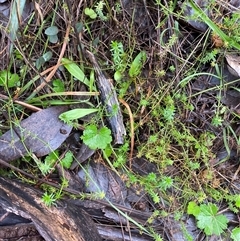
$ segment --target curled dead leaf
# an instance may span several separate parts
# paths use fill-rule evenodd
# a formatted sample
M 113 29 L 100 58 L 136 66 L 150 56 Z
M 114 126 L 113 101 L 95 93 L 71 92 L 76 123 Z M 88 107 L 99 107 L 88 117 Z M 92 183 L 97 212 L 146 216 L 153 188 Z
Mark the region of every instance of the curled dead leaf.
M 228 65 L 227 66 L 230 73 L 235 76 L 240 77 L 240 56 L 239 56 L 235 54 L 226 54 L 225 57 L 227 61 Z

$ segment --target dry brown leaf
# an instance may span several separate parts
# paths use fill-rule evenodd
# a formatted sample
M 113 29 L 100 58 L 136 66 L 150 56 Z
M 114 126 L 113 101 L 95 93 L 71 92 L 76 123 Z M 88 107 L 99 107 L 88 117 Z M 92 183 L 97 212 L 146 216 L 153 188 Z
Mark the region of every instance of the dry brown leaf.
M 67 107 L 61 106 L 54 106 L 34 113 L 30 116 L 21 122 L 19 125 L 8 131 L 0 137 L 0 158 L 6 161 L 11 161 L 21 157 L 31 152 L 40 157 L 46 155 L 51 152 L 57 149 L 65 140 L 68 136 L 72 129 L 72 127 L 65 124 L 59 120 L 58 116 L 63 112 L 67 110 Z
M 240 77 L 240 56 L 239 56 L 235 54 L 227 54 L 225 55 L 228 65 L 228 69 L 231 74 L 235 76 Z

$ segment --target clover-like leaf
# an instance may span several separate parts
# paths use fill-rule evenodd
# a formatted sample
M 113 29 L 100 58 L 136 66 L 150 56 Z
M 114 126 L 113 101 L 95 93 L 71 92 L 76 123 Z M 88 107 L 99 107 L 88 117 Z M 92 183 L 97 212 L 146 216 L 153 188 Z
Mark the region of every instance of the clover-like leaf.
M 47 52 L 41 56 L 36 60 L 36 64 L 35 64 L 37 69 L 39 70 L 45 63 L 45 62 L 49 61 L 52 57 L 52 53 L 53 52 L 49 51 Z
M 83 141 L 89 148 L 94 150 L 99 149 L 104 149 L 106 148 L 108 144 L 110 144 L 112 140 L 111 131 L 106 127 L 102 127 L 102 128 L 98 130 L 96 126 L 97 125 L 90 124 L 92 125 L 87 126 L 83 133 L 82 137 L 81 138 Z
M 57 33 L 59 32 L 59 29 L 55 26 L 51 26 L 47 28 L 44 33 L 49 36 L 53 36 L 58 34 Z
M 49 41 L 54 44 L 58 42 L 58 36 L 56 35 L 52 35 L 50 36 L 49 37 Z
M 97 15 L 93 9 L 89 8 L 85 8 L 84 13 L 92 19 L 96 19 L 97 17 Z

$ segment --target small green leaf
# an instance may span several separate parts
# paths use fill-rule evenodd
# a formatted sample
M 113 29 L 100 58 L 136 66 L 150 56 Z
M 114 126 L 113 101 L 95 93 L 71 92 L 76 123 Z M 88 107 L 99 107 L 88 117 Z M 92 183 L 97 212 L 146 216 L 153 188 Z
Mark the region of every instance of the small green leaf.
M 77 22 L 75 25 L 75 27 L 77 31 L 77 33 L 79 33 L 83 31 L 84 29 L 84 24 L 81 22 Z
M 49 51 L 47 52 L 37 59 L 35 65 L 38 70 L 44 65 L 46 61 L 49 61 L 52 57 L 52 53 L 53 52 Z
M 173 179 L 172 178 L 167 176 L 163 176 L 159 185 L 160 187 L 161 188 L 165 191 L 172 186 L 173 183 Z
M 49 153 L 46 157 L 44 161 L 46 163 L 50 165 L 51 166 L 53 166 L 58 159 L 59 153 L 58 155 L 58 151 L 54 151 L 54 152 Z
M 44 33 L 49 36 L 57 35 L 59 31 L 57 27 L 56 26 L 52 26 L 50 27 L 49 27 L 46 29 Z
M 70 121 L 79 119 L 85 116 L 98 111 L 98 109 L 87 109 L 81 108 L 83 109 L 78 108 L 76 109 L 70 110 L 63 113 L 59 115 L 59 119 L 66 123 L 70 122 Z
M 54 44 L 58 42 L 58 36 L 56 35 L 51 35 L 53 36 L 49 36 L 49 41 Z
M 139 75 L 144 64 L 146 60 L 147 56 L 145 51 L 141 51 L 135 58 L 130 66 L 129 75 L 131 77 L 135 77 Z
M 87 126 L 83 133 L 82 137 L 81 138 L 83 141 L 89 148 L 94 150 L 99 149 L 104 149 L 108 146 L 107 145 L 111 143 L 112 139 L 111 135 L 111 131 L 106 127 L 102 127 L 99 131 L 96 126 L 97 125 L 90 124 L 92 125 Z
M 35 66 L 37 69 L 38 70 L 44 65 L 45 61 L 43 57 L 42 56 L 40 57 L 36 60 Z
M 49 61 L 52 57 L 52 53 L 53 52 L 49 51 L 42 55 L 42 57 L 43 57 L 45 61 Z
M 65 90 L 63 81 L 59 80 L 61 79 L 56 79 L 54 80 L 53 81 L 53 90 L 56 92 L 64 92 Z
M 235 198 L 235 206 L 239 208 L 240 208 L 240 195 L 237 195 Z
M 200 210 L 200 207 L 194 202 L 192 201 L 188 203 L 187 212 L 190 216 L 191 214 L 195 216 L 195 217 L 199 214 Z
M 89 8 L 85 8 L 84 13 L 92 19 L 96 19 L 97 17 L 97 15 L 93 9 Z
M 0 86 L 5 86 L 10 88 L 13 87 L 17 86 L 19 81 L 19 76 L 16 74 L 12 74 L 8 71 L 6 70 L 2 70 L 4 71 L 0 71 Z
M 83 72 L 77 64 L 70 60 L 66 58 L 62 58 L 61 62 L 71 75 L 80 81 L 85 84 L 89 87 L 90 86 L 90 82 L 89 81 Z
M 68 151 L 65 155 L 65 157 L 61 160 L 61 164 L 64 168 L 69 169 L 73 161 L 73 153 L 70 151 Z
M 119 81 L 122 79 L 122 75 L 120 71 L 116 71 L 114 74 L 114 80 L 118 82 Z
M 240 239 L 240 228 L 238 227 L 237 227 L 233 229 L 231 234 L 231 238 L 235 241 L 239 241 Z

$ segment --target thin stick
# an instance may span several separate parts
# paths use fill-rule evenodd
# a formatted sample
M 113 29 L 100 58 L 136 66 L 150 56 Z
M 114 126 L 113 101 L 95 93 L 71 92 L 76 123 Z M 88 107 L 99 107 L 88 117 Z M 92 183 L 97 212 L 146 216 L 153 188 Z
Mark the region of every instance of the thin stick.
M 42 110 L 41 108 L 31 105 L 21 101 L 15 100 L 14 99 L 12 100 L 15 104 L 16 103 L 33 111 L 37 111 L 35 112 Z M 10 99 L 9 97 L 2 94 L 0 94 L 0 98 L 7 100 L 11 100 Z

